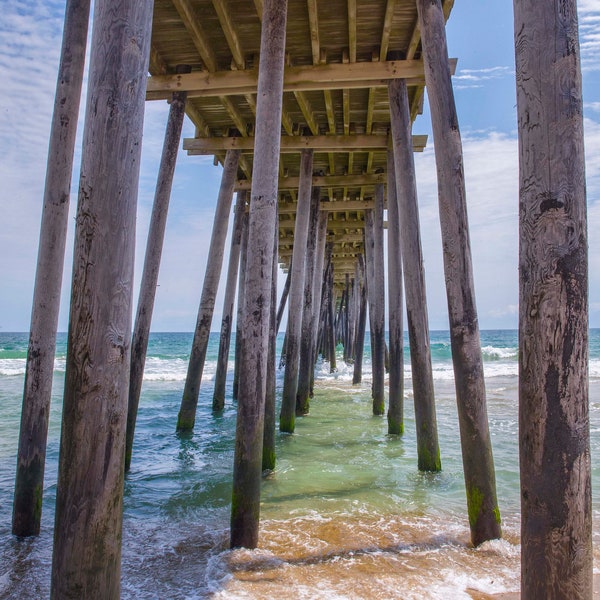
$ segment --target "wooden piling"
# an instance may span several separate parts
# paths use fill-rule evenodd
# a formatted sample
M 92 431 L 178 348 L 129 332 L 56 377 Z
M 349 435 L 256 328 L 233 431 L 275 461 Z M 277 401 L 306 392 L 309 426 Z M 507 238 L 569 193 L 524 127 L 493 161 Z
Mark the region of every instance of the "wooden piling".
M 495 473 L 487 414 L 483 368 L 473 281 L 462 156 L 462 147 L 448 61 L 444 16 L 440 0 L 417 0 L 427 88 L 432 120 L 438 181 L 439 210 L 444 254 L 444 264 L 452 350 L 467 501 L 472 543 L 476 545 L 501 536 L 500 517 L 496 494 Z
M 336 341 L 335 334 L 335 308 L 336 302 L 334 286 L 334 265 L 332 260 L 329 264 L 327 291 L 327 324 L 326 329 L 327 351 L 328 360 L 330 364 L 330 373 L 337 371 Z
M 248 230 L 249 214 L 245 213 L 242 224 L 242 234 L 240 252 L 238 282 L 238 290 L 236 320 L 236 333 L 234 355 L 234 371 L 232 397 L 237 401 L 239 388 L 240 358 L 241 330 L 243 323 L 243 312 L 245 293 L 245 277 L 247 260 L 248 244 Z
M 388 217 L 388 267 L 389 327 L 388 334 L 390 343 L 389 350 L 390 357 L 389 366 L 388 401 L 388 410 L 387 417 L 389 434 L 402 435 L 404 431 L 403 406 L 404 383 L 403 378 L 403 347 L 404 343 L 403 324 L 403 297 L 401 240 L 398 201 L 397 203 L 393 151 L 389 150 L 387 164 L 388 182 L 387 195 Z
M 241 343 L 240 379 L 233 480 L 230 547 L 255 548 L 258 542 L 264 413 L 270 320 L 270 306 L 273 252 L 273 242 L 277 220 L 278 174 L 280 139 L 280 127 L 272 125 L 281 123 L 287 6 L 287 0 L 264 0 L 263 10 L 256 118 L 255 155 L 253 167 L 248 246 L 249 252 L 245 277 L 245 297 Z
M 378 184 L 376 188 L 374 209 L 365 211 L 365 225 L 367 270 L 367 289 L 369 309 L 369 317 L 371 337 L 372 387 L 373 415 L 383 415 L 385 410 L 385 339 L 384 335 L 385 325 L 385 296 L 383 270 L 383 218 L 384 188 L 382 184 Z
M 311 197 L 309 228 L 306 249 L 306 272 L 304 289 L 300 346 L 298 380 L 296 399 L 296 415 L 303 415 L 309 413 L 311 371 L 314 367 L 312 355 L 313 343 L 312 337 L 316 289 L 314 285 L 317 254 L 319 220 L 320 210 L 320 187 L 313 187 Z
M 237 196 L 237 200 L 234 212 L 234 219 L 225 292 L 223 306 L 218 354 L 213 395 L 213 412 L 223 411 L 225 404 L 225 394 L 227 371 L 233 316 L 233 312 L 239 263 L 243 224 L 246 208 L 246 191 L 240 191 Z
M 365 261 L 363 255 L 358 255 L 358 266 L 356 280 L 358 286 L 359 298 L 359 303 L 358 307 L 354 357 L 353 382 L 354 386 L 362 382 L 362 368 L 364 349 L 364 341 L 366 328 L 367 312 L 367 292 L 365 280 Z
M 570 0 L 554 3 L 514 0 L 514 12 L 520 171 L 520 242 L 519 263 L 520 287 L 519 336 L 519 436 L 521 483 L 521 597 L 591 600 L 593 571 L 588 388 L 588 329 L 586 199 L 580 61 L 576 1 Z
M 126 417 L 129 379 L 136 210 L 145 96 L 149 57 L 153 3 L 133 0 L 108 1 L 95 3 L 75 240 L 73 274 L 57 489 L 51 586 L 51 599 L 90 597 L 111 599 L 119 597 Z
M 184 390 L 177 422 L 177 432 L 191 431 L 194 426 L 199 393 L 208 345 L 215 303 L 220 277 L 230 212 L 240 155 L 240 150 L 228 150 L 225 159 L 222 178 L 213 226 L 202 293 L 194 335 Z
M 262 472 L 274 471 L 276 464 L 276 382 L 277 368 L 276 364 L 277 320 L 277 290 L 278 256 L 279 235 L 278 226 L 276 226 L 274 240 L 271 295 L 271 307 L 267 373 L 264 425 L 262 460 Z
M 291 270 L 288 271 L 282 292 L 280 300 L 279 307 L 277 311 L 276 320 L 276 331 L 279 331 L 284 310 L 287 303 L 287 298 L 288 298 L 291 279 Z
M 90 8 L 90 0 L 67 0 L 53 116 L 51 127 L 34 293 L 32 308 L 18 451 L 12 521 L 12 534 L 19 536 L 38 535 L 40 530 L 46 449 L 59 310 L 68 217 L 73 158 L 83 75 Z
M 394 169 L 401 230 L 400 236 L 405 286 L 407 321 L 409 340 L 418 455 L 418 469 L 424 471 L 441 471 L 441 462 L 438 438 L 427 307 L 425 280 L 421 242 L 416 183 L 413 152 L 410 146 L 412 131 L 406 82 L 399 80 L 388 84 L 394 164 L 388 167 L 388 172 Z
M 298 387 L 298 378 L 304 297 L 306 268 L 306 257 L 311 205 L 313 150 L 304 150 L 301 157 L 299 190 L 294 235 L 294 248 L 291 267 L 291 281 L 289 297 L 289 306 L 286 336 L 286 356 L 279 429 L 283 432 L 293 433 L 295 428 L 296 398 Z
M 146 247 L 146 251 L 132 341 L 125 457 L 125 471 L 129 470 L 131 462 L 135 427 L 142 384 L 149 336 L 167 219 L 171 191 L 185 112 L 187 92 L 176 92 L 172 96 L 166 130 Z M 189 73 L 191 69 L 188 65 L 182 65 L 177 68 L 177 73 Z
M 319 330 L 322 299 L 326 241 L 327 235 L 328 213 L 322 210 L 319 215 L 317 234 L 317 242 L 315 262 L 315 268 L 313 274 L 313 287 L 315 296 L 313 302 L 312 328 L 311 339 L 311 356 L 312 362 L 309 370 L 310 378 L 310 385 L 309 396 L 312 398 L 314 394 L 314 383 L 315 369 L 318 351 L 318 334 Z

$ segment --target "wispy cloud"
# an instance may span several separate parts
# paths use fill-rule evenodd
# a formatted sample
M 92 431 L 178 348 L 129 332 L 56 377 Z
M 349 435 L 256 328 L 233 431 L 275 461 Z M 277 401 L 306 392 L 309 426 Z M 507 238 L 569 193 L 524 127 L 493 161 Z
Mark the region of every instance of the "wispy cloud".
M 463 69 L 459 70 L 458 74 L 453 77 L 453 81 L 455 89 L 467 89 L 480 88 L 484 86 L 486 82 L 510 77 L 514 75 L 514 68 L 506 66 L 496 66 L 479 69 Z
M 598 0 L 579 0 L 578 5 L 579 29 L 581 56 L 582 58 L 582 69 L 584 72 L 591 71 L 600 71 L 600 5 Z

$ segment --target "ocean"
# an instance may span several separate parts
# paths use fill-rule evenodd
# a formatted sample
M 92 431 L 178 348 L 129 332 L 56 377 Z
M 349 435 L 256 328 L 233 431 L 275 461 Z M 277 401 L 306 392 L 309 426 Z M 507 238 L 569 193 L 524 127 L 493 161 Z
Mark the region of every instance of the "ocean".
M 259 549 L 228 551 L 228 532 L 236 409 L 231 399 L 233 361 L 227 381 L 226 411 L 216 416 L 210 412 L 219 334 L 211 334 L 194 435 L 182 438 L 174 433 L 193 335 L 185 333 L 152 333 L 150 340 L 131 468 L 125 481 L 121 597 L 128 599 L 265 599 L 291 596 L 300 599 L 481 599 L 519 591 L 519 556 L 518 393 L 517 331 L 481 331 L 490 424 L 504 539 L 488 542 L 474 550 L 470 545 L 450 347 L 448 331 L 432 332 L 431 341 L 442 471 L 436 474 L 419 473 L 417 464 L 410 362 L 405 349 L 405 436 L 387 436 L 387 418 L 371 416 L 369 342 L 367 334 L 363 384 L 352 386 L 352 370 L 338 357 L 338 372 L 330 374 L 328 363 L 319 363 L 314 397 L 309 416 L 297 419 L 295 435 L 277 434 L 277 469 L 263 480 Z M 65 371 L 66 335 L 59 333 L 49 434 L 41 536 L 18 541 L 10 532 L 17 444 L 28 334 L 0 332 L 0 598 L 40 600 L 49 597 L 49 588 L 61 410 Z M 600 330 L 590 331 L 590 419 L 594 493 L 600 484 L 600 470 L 596 457 L 600 456 Z M 595 573 L 600 567 L 600 500 L 593 494 Z

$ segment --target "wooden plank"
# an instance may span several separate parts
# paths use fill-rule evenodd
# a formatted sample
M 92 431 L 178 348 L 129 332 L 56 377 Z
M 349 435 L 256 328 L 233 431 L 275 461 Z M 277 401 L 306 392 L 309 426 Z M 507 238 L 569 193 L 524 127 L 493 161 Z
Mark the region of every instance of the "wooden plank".
M 346 136 L 342 135 L 310 136 L 285 136 L 280 139 L 280 151 L 284 153 L 294 153 L 304 149 L 313 149 L 318 152 L 344 152 L 378 150 L 387 150 L 389 143 L 388 135 L 377 134 L 367 135 L 362 134 Z M 191 155 L 199 155 L 214 154 L 231 149 L 238 149 L 244 152 L 252 152 L 254 148 L 254 138 L 224 137 L 222 138 L 185 138 L 183 147 Z M 426 145 L 427 135 L 413 135 L 413 151 L 422 151 Z
M 380 183 L 385 183 L 385 174 L 368 174 L 370 175 L 313 176 L 312 181 L 312 185 L 321 187 L 364 186 L 371 186 Z M 279 177 L 279 190 L 296 189 L 299 187 L 299 177 Z M 237 182 L 235 188 L 236 191 L 251 189 L 251 180 L 242 179 Z M 330 202 L 326 204 L 334 204 Z
M 228 11 L 226 4 L 223 0 L 213 0 L 212 3 L 218 17 L 226 39 L 232 53 L 232 56 L 235 64 L 238 69 L 245 69 L 245 61 L 238 35 L 235 30 Z
M 348 0 L 348 29 L 349 51 L 349 59 L 351 63 L 356 63 L 357 45 L 357 7 L 356 0 Z
M 201 21 L 198 17 L 193 6 L 189 0 L 172 0 L 173 4 L 180 16 L 186 28 L 190 33 L 192 40 L 202 59 L 208 71 L 213 72 L 217 70 L 217 63 L 216 58 L 204 31 L 201 25 Z
M 379 60 L 384 62 L 386 59 L 389 46 L 389 42 L 392 26 L 392 22 L 396 5 L 396 0 L 387 0 L 386 9 L 382 30 Z
M 424 68 L 422 60 L 401 60 L 394 61 L 329 64 L 306 66 L 286 67 L 284 78 L 284 92 L 366 88 L 371 87 L 385 87 L 390 79 L 406 79 L 408 85 L 424 85 Z M 257 68 L 237 71 L 195 71 L 189 74 L 153 75 L 147 79 L 147 100 L 167 99 L 174 91 L 188 91 L 188 97 L 215 97 L 229 95 L 243 95 L 249 93 L 256 93 L 258 77 Z M 452 74 L 456 67 L 456 59 L 450 59 L 449 63 Z M 180 3 L 186 0 L 175 0 Z
M 313 60 L 313 64 L 319 64 L 320 60 L 320 45 L 319 34 L 318 17 L 317 0 L 307 0 L 307 5 L 311 39 L 311 44 Z

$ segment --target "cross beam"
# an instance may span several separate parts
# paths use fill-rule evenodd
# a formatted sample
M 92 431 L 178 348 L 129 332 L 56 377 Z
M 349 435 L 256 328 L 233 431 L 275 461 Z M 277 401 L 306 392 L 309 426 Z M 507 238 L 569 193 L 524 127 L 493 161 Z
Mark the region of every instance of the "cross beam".
M 407 60 L 337 64 L 322 64 L 310 66 L 286 67 L 284 75 L 284 92 L 295 92 L 384 87 L 393 79 L 405 79 L 408 85 L 425 85 L 423 60 Z M 195 71 L 188 74 L 156 75 L 148 77 L 146 99 L 151 100 L 169 99 L 173 92 L 186 91 L 189 98 L 200 97 L 218 97 L 256 93 L 258 82 L 258 69 L 231 71 Z M 456 68 L 456 59 L 449 59 L 449 65 L 453 75 Z
M 306 149 L 312 149 L 317 152 L 347 152 L 376 150 L 385 151 L 390 147 L 390 140 L 387 134 L 353 135 L 293 136 L 285 136 L 281 137 L 280 153 L 294 153 Z M 206 155 L 215 154 L 229 150 L 238 149 L 245 153 L 252 153 L 254 149 L 254 137 L 216 137 L 214 138 L 184 138 L 183 148 L 188 151 L 188 155 Z M 420 152 L 424 150 L 427 140 L 427 135 L 413 135 L 413 151 Z

